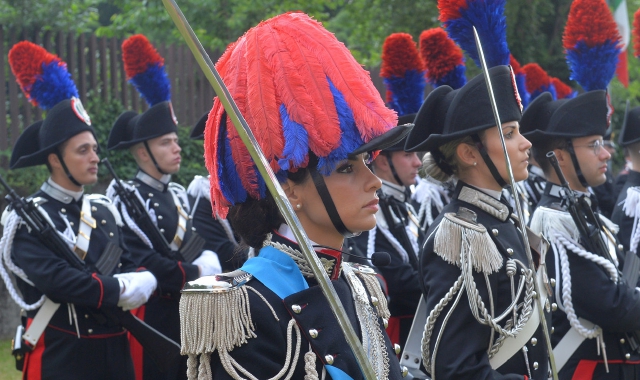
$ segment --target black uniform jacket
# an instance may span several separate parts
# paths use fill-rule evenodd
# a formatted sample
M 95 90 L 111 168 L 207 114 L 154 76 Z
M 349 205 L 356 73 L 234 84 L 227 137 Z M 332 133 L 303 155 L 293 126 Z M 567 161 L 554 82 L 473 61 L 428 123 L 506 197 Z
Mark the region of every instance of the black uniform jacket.
M 85 258 L 86 270 L 82 271 L 75 268 L 40 242 L 34 232 L 29 232 L 25 225 L 21 225 L 15 235 L 13 242 L 12 259 L 27 275 L 33 286 L 18 278 L 17 284 L 26 302 L 30 304 L 38 301 L 43 294 L 61 305 L 53 316 L 33 352 L 28 354 L 25 364 L 25 373 L 38 372 L 45 378 L 106 378 L 118 379 L 132 378 L 133 374 L 125 332 L 121 326 L 105 319 L 100 310 L 107 307 L 116 307 L 119 299 L 120 289 L 118 279 L 111 277 L 114 273 L 135 271 L 136 267 L 123 241 L 123 237 L 112 212 L 103 202 L 92 202 L 92 216 L 96 221 L 96 228 L 92 230 L 88 252 Z M 38 201 L 50 217 L 58 231 L 64 232 L 68 227 L 63 218 L 68 220 L 73 235 L 77 236 L 79 227 L 82 202 L 55 189 L 50 191 L 54 196 L 40 190 L 32 196 L 42 198 Z M 124 249 L 120 261 L 112 273 L 104 274 L 96 273 L 94 265 L 99 259 L 108 243 L 112 243 Z M 77 318 L 77 326 L 80 336 L 79 340 L 73 311 L 68 304 L 73 304 Z M 35 315 L 37 310 L 27 312 L 28 324 Z
M 627 197 L 627 190 L 633 187 L 640 186 L 640 172 L 629 170 L 626 180 L 617 199 L 612 216 L 612 222 L 618 225 L 620 229 L 617 236 L 620 242 L 623 246 L 626 253 L 630 248 L 630 240 L 633 229 L 634 222 L 634 218 L 626 216 L 626 215 L 623 209 L 624 204 Z
M 448 303 L 437 318 L 430 344 L 430 355 L 432 355 L 438 335 L 441 334 L 435 361 L 435 376 L 442 379 L 523 379 L 530 374 L 535 379 L 546 379 L 548 372 L 548 359 L 541 323 L 531 339 L 526 345 L 528 365 L 525 359 L 525 355 L 520 349 L 505 363 L 494 371 L 491 367 L 487 353 L 492 335 L 492 329 L 486 325 L 480 324 L 471 313 L 467 294 L 463 286 L 462 294 L 443 331 L 442 324 L 454 301 Z M 466 187 L 480 192 L 459 180 L 451 201 L 430 227 L 420 260 L 420 273 L 428 314 L 432 311 L 454 284 L 461 274 L 460 266 L 446 261 L 434 252 L 434 241 L 435 233 L 442 222 L 445 213 L 458 213 L 460 206 L 469 209 L 477 215 L 477 224 L 485 227 L 503 259 L 502 267 L 498 271 L 488 275 L 488 285 L 483 274 L 473 269 L 473 278 L 486 308 L 490 310 L 490 291 L 493 302 L 496 317 L 504 311 L 512 301 L 510 280 L 507 275 L 505 266 L 508 259 L 516 259 L 528 266 L 522 237 L 511 218 L 511 210 L 504 198 L 500 200 L 502 210 L 506 207 L 502 219 L 494 216 L 475 205 L 458 199 L 461 190 Z M 515 277 L 517 285 L 521 274 L 519 268 Z M 504 327 L 504 320 L 499 324 Z M 497 333 L 493 338 L 495 343 Z
M 605 370 L 602 355 L 598 355 L 598 349 L 595 339 L 585 339 L 559 373 L 561 379 L 570 379 L 577 373 L 581 379 L 635 379 L 640 372 L 635 368 L 640 361 L 640 355 L 632 350 L 629 344 L 629 336 L 625 333 L 640 330 L 640 292 L 630 288 L 622 281 L 614 283 L 600 265 L 567 250 L 571 279 L 572 302 L 577 316 L 600 326 L 603 330 L 609 369 L 609 374 Z M 566 313 L 559 308 L 553 315 L 553 332 L 550 337 L 554 348 L 571 328 Z M 555 259 L 555 252 L 550 248 L 546 261 L 550 278 L 556 279 L 555 292 L 562 298 L 562 279 L 559 260 Z M 538 207 L 557 208 L 562 200 L 559 196 L 559 186 L 548 182 Z M 622 258 L 618 255 L 618 260 L 622 263 Z
M 322 366 L 327 364 L 327 355 L 331 355 L 334 360 L 332 364 L 354 379 L 363 379 L 362 373 L 326 300 L 315 280 L 311 278 L 305 278 L 310 288 L 292 294 L 282 299 L 276 293 L 255 277 L 242 286 L 252 287 L 265 298 L 263 299 L 253 291 L 248 291 L 250 312 L 254 323 L 257 337 L 248 339 L 246 343 L 230 351 L 231 358 L 259 379 L 271 378 L 283 368 L 287 350 L 287 326 L 293 317 L 303 335 L 300 352 L 292 379 L 301 379 L 305 378 L 304 361 L 304 354 L 308 352 L 311 345 L 316 355 L 316 369 L 321 377 Z M 354 304 L 354 295 L 343 274 L 334 272 L 340 270 L 341 255 L 339 251 L 324 249 L 317 255 L 336 262 L 328 273 L 354 329 L 361 339 L 361 332 Z M 402 379 L 399 362 L 388 338 L 384 332 L 383 322 L 382 318 L 377 318 L 383 336 L 389 362 L 389 379 Z M 218 353 L 212 353 L 211 360 L 213 379 L 220 380 L 233 378 L 223 369 Z M 272 240 L 298 250 L 297 244 L 274 233 Z M 239 271 L 221 275 L 230 278 L 238 275 Z M 317 338 L 311 338 L 310 332 L 314 328 L 318 333 Z M 294 310 L 294 305 L 298 305 L 302 308 L 297 314 Z M 274 311 L 279 321 L 272 316 Z M 295 333 L 290 340 L 295 341 Z M 332 377 L 327 373 L 327 380 Z

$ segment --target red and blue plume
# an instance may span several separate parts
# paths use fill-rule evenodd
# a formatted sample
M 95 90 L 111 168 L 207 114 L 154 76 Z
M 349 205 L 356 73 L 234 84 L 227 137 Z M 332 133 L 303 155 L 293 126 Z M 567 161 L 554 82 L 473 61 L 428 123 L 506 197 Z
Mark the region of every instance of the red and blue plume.
M 287 172 L 294 172 L 308 165 L 311 152 L 318 158 L 317 168 L 322 173 L 328 174 L 355 149 L 397 125 L 397 113 L 385 106 L 367 71 L 354 59 L 349 50 L 319 23 L 303 13 L 291 12 L 266 20 L 250 30 L 236 42 L 229 46 L 216 64 L 216 68 L 253 133 L 270 166 L 280 179 L 286 178 Z M 266 194 L 265 183 L 220 102 L 216 97 L 205 128 L 205 163 L 210 175 L 213 210 L 221 217 L 226 217 L 229 206 L 246 201 L 247 197 L 261 200 Z
M 526 87 L 526 75 L 522 68 L 520 64 L 511 53 L 510 58 L 510 64 L 514 73 L 516 81 L 517 88 L 521 98 L 524 109 L 527 107 L 530 101 L 530 95 Z
M 157 51 L 144 35 L 138 34 L 130 37 L 122 43 L 122 55 L 125 71 L 127 78 L 149 105 L 151 106 L 171 99 L 170 82 L 164 68 L 164 61 Z
M 463 52 L 447 34 L 442 28 L 433 28 L 422 32 L 420 36 L 419 48 L 421 57 L 425 63 L 426 69 L 426 77 L 428 82 L 435 87 L 443 85 L 447 85 L 455 89 L 462 87 L 466 82 L 465 74 L 466 70 L 464 59 Z
M 544 92 L 550 92 L 552 95 L 554 100 L 557 99 L 556 91 L 551 79 L 544 69 L 543 69 L 536 63 L 530 63 L 523 66 L 521 70 L 525 73 L 526 81 L 526 89 L 530 95 L 530 101 L 532 101 L 538 96 Z
M 557 99 L 568 99 L 573 98 L 577 96 L 577 91 L 572 88 L 568 85 L 563 82 L 558 78 L 555 77 L 551 77 L 552 83 L 556 91 Z
M 382 60 L 380 74 L 387 89 L 387 101 L 390 107 L 396 111 L 399 116 L 415 113 L 419 110 L 423 100 L 424 90 L 426 85 L 424 75 L 425 71 L 425 67 L 412 36 L 406 33 L 393 33 L 385 39 L 381 58 Z
M 438 0 L 438 6 L 440 13 L 440 19 L 449 35 L 476 63 L 480 67 L 479 59 L 473 31 L 473 25 L 477 29 L 482 45 L 486 61 L 488 67 L 493 67 L 499 65 L 508 65 L 510 55 L 506 38 L 506 19 L 504 15 L 506 0 Z
M 612 14 L 604 0 L 574 0 L 571 6 L 563 37 L 563 41 L 567 62 L 571 72 L 570 79 L 577 81 L 585 91 L 606 89 L 614 75 L 618 61 L 618 57 L 621 51 L 621 38 Z
M 22 41 L 13 46 L 9 52 L 8 56 L 11 69 L 24 93 L 31 103 L 46 111 L 61 101 L 79 96 L 77 89 L 70 74 L 67 69 L 67 65 L 57 56 L 46 51 L 43 47 L 27 41 Z
M 632 33 L 633 37 L 634 55 L 636 58 L 640 58 L 640 9 L 638 9 L 634 14 L 633 29 Z

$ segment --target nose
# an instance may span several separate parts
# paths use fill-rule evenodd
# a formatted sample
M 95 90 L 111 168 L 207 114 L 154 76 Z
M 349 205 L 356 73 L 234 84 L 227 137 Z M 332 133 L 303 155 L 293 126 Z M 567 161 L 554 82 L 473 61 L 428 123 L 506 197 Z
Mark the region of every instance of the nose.
M 413 167 L 418 168 L 422 165 L 422 163 L 420 159 L 417 154 L 418 153 L 413 153 L 412 159 L 413 161 Z
M 380 179 L 365 165 L 366 170 L 364 170 L 364 176 L 366 176 L 365 181 L 365 189 L 367 192 L 372 191 L 374 192 L 381 188 L 382 184 Z M 364 163 L 361 164 L 364 165 Z
M 95 162 L 99 162 L 100 160 L 99 156 L 97 151 L 93 150 L 92 151 L 90 159 L 90 162 L 95 163 Z
M 601 161 L 606 161 L 610 159 L 611 158 L 611 154 L 608 151 L 608 150 L 603 147 L 600 150 L 600 157 Z
M 524 136 L 520 135 L 522 139 L 521 150 L 524 151 L 530 150 L 532 146 L 531 142 L 527 139 Z

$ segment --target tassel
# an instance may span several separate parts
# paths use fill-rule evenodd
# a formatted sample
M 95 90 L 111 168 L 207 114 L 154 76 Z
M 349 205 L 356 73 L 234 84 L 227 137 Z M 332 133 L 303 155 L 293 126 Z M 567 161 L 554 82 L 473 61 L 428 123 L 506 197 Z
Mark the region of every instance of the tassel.
M 434 250 L 436 254 L 449 263 L 461 266 L 460 258 L 463 249 L 468 251 L 473 266 L 476 271 L 488 274 L 496 272 L 502 267 L 503 263 L 502 257 L 495 244 L 491 239 L 484 226 L 470 223 L 458 218 L 452 213 L 447 213 L 441 222 L 436 233 L 434 243 Z

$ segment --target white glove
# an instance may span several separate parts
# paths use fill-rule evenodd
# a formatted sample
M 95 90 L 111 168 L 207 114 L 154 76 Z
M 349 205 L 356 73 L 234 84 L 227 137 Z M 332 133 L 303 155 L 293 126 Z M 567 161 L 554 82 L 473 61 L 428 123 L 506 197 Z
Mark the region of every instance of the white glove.
M 219 274 L 223 271 L 218 257 L 216 253 L 210 250 L 204 250 L 201 254 L 197 259 L 193 261 L 193 264 L 198 266 L 200 270 L 200 277 L 205 276 L 209 276 Z
M 145 271 L 141 272 L 134 272 L 117 274 L 113 275 L 119 280 L 121 289 L 120 297 L 118 302 L 118 306 L 123 308 L 125 311 L 137 308 L 146 303 L 157 286 L 157 280 L 151 272 Z

